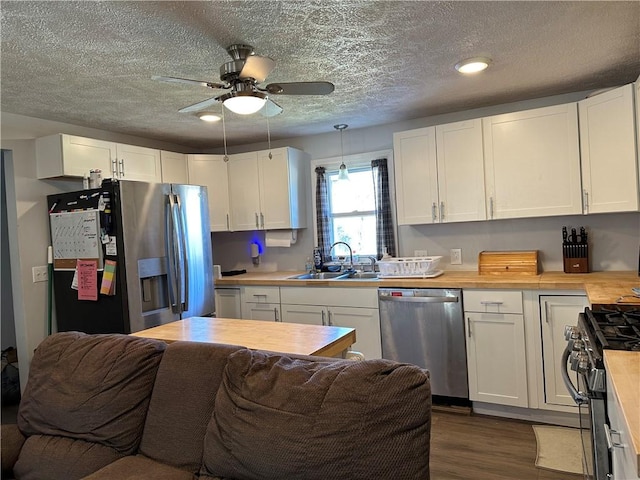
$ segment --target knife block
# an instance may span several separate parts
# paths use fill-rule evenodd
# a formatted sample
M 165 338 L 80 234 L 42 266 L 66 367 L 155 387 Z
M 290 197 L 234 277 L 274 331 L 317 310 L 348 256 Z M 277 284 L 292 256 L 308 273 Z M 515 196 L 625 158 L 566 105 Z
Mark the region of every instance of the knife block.
M 589 273 L 589 251 L 587 243 L 579 246 L 580 248 L 580 256 L 572 256 L 578 254 L 572 252 L 570 246 L 563 246 L 563 255 L 564 273 Z

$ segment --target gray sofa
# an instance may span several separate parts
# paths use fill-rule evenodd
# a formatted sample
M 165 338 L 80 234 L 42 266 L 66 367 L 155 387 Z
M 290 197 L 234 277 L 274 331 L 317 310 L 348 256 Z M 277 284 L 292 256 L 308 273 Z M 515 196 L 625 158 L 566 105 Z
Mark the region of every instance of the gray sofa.
M 157 480 L 226 479 L 320 480 L 428 479 L 431 412 L 429 373 L 417 367 L 383 360 L 350 361 L 311 357 L 295 357 L 229 345 L 177 342 L 173 344 L 122 335 L 88 335 L 70 331 L 47 337 L 35 351 L 27 384 L 18 410 L 17 425 L 2 425 L 2 478 L 62 480 L 151 479 Z

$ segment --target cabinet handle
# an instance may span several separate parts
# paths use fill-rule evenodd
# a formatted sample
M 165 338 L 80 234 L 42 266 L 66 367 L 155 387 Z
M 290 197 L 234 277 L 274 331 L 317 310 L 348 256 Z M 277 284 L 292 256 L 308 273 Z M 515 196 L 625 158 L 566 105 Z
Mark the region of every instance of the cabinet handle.
M 440 202 L 440 220 L 441 222 L 444 221 L 445 217 L 444 212 L 444 202 Z
M 261 228 L 259 226 L 258 214 L 256 211 L 255 216 L 255 224 L 257 229 Z
M 490 219 L 493 219 L 494 217 L 494 201 L 492 195 L 489 200 L 490 200 Z
M 608 450 L 612 450 L 614 448 L 625 448 L 626 445 L 618 442 L 613 442 L 612 438 L 612 434 L 621 435 L 621 432 L 610 428 L 608 424 L 605 423 L 604 426 L 605 433 Z
M 226 226 L 227 230 L 230 230 L 230 227 L 229 214 L 226 214 Z
M 549 304 L 548 302 L 544 302 L 545 320 L 546 323 L 549 324 L 549 317 L 550 313 L 549 308 Z
M 116 158 L 112 160 L 112 174 L 114 179 L 118 177 L 117 164 L 117 158 Z
M 328 325 L 331 326 L 333 325 L 332 318 L 332 313 L 329 309 L 328 312 Z
M 119 163 L 120 167 L 120 175 L 123 179 L 125 177 L 124 160 L 125 159 L 120 159 Z
M 435 202 L 433 202 L 432 207 L 432 221 L 435 223 L 437 219 L 437 207 Z
M 589 211 L 589 194 L 587 190 L 585 188 L 583 191 L 583 197 L 584 209 L 585 213 L 588 213 Z
M 471 328 L 470 319 L 471 318 L 467 317 L 467 333 L 469 338 L 471 338 Z
M 480 304 L 483 305 L 501 305 L 505 302 L 499 301 L 481 301 Z
M 322 321 L 322 325 L 325 326 L 326 326 L 325 317 L 325 312 L 326 311 L 322 310 L 321 315 Z
M 264 229 L 264 216 L 262 212 L 260 214 L 260 218 L 261 228 Z
M 279 322 L 278 309 L 274 307 L 274 318 L 275 322 Z

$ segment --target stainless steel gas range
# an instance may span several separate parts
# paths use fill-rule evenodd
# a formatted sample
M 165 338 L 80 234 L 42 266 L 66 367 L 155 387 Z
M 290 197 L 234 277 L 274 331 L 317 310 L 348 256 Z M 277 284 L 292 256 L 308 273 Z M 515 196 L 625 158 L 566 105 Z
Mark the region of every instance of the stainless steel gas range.
M 625 309 L 621 307 L 613 309 L 586 309 L 579 317 L 577 326 L 566 326 L 565 335 L 568 342 L 562 360 L 561 370 L 565 384 L 580 410 L 581 427 L 586 434 L 583 438 L 584 452 L 593 452 L 591 460 L 585 463 L 585 475 L 596 480 L 607 480 L 613 478 L 610 451 L 612 447 L 611 433 L 607 416 L 606 393 L 607 384 L 603 353 L 605 349 L 632 351 L 640 351 L 640 309 Z M 575 372 L 575 384 L 570 377 L 569 369 Z

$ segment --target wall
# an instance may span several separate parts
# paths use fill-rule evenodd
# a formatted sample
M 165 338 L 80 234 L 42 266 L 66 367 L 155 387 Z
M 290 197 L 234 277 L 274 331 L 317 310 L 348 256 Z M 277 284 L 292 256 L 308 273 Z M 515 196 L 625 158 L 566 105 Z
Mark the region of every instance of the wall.
M 446 269 L 476 270 L 478 252 L 485 250 L 539 250 L 544 270 L 562 271 L 561 226 L 585 226 L 591 237 L 591 267 L 593 271 L 614 270 L 635 270 L 638 265 L 638 250 L 640 243 L 640 213 L 630 213 L 519 219 L 433 225 L 401 226 L 398 231 L 398 256 L 413 256 L 416 249 L 427 250 L 430 255 L 443 255 Z M 391 149 L 393 145 L 393 133 L 428 126 L 576 101 L 585 98 L 587 91 L 543 98 L 436 116 L 366 129 L 346 130 L 344 134 L 344 155 Z M 267 248 L 258 267 L 253 266 L 248 252 L 253 235 L 245 233 L 213 233 L 214 262 L 221 264 L 222 270 L 245 269 L 250 272 L 277 270 L 302 270 L 306 259 L 315 245 L 312 220 L 312 198 L 308 195 L 308 228 L 299 232 L 297 243 L 290 248 Z M 291 146 L 304 150 L 314 159 L 340 156 L 340 140 L 336 132 L 272 142 L 272 147 Z M 462 248 L 463 265 L 457 266 L 448 265 L 450 248 Z M 268 148 L 264 143 L 229 149 L 234 153 Z M 307 189 L 313 191 L 311 177 Z

